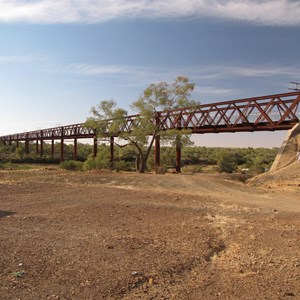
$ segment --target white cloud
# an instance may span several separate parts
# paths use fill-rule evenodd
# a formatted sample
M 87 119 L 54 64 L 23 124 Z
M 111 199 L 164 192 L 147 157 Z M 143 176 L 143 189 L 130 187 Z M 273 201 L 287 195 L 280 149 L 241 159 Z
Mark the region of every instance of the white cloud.
M 226 95 L 231 94 L 236 91 L 233 89 L 228 89 L 211 86 L 199 86 L 198 88 L 197 86 L 194 92 L 196 93 L 194 94 L 205 95 L 216 95 L 214 96 L 222 95 Z
M 250 22 L 253 23 L 267 25 L 287 25 L 300 26 L 300 1 L 284 0 L 177 0 L 74 0 L 3 0 L 0 3 L 0 22 L 18 22 L 41 23 L 100 23 L 115 19 L 146 19 L 169 18 L 196 18 L 209 17 Z
M 298 78 L 300 75 L 299 66 L 289 66 L 267 65 L 263 65 L 257 66 L 253 65 L 249 66 L 248 65 L 240 66 L 225 66 L 200 66 L 193 68 L 188 69 L 189 74 L 200 80 L 223 80 L 231 78 L 241 78 L 252 77 L 252 78 L 280 76 L 288 76 Z
M 119 79 L 114 83 L 121 87 L 128 87 L 142 90 L 151 83 L 163 80 L 169 82 L 173 81 L 178 75 L 188 76 L 191 82 L 196 83 L 196 88 L 194 92 L 196 98 L 221 96 L 231 97 L 232 96 L 238 97 L 239 91 L 233 86 L 228 88 L 227 81 L 234 82 L 242 80 L 251 82 L 263 79 L 266 82 L 278 82 L 285 89 L 288 82 L 300 77 L 299 66 L 262 65 L 218 66 L 212 65 L 187 67 L 175 68 L 153 67 L 140 66 L 104 65 L 74 64 L 57 66 L 53 71 L 75 74 L 79 76 L 84 76 L 93 77 L 98 76 L 104 79 L 112 80 Z
M 202 65 L 190 67 L 181 67 L 180 71 L 177 69 L 158 67 L 135 66 L 117 65 L 98 65 L 79 63 L 71 63 L 73 64 L 61 65 L 56 65 L 53 69 L 59 72 L 71 73 L 88 76 L 121 76 L 123 75 L 141 79 L 145 77 L 148 79 L 153 77 L 153 81 L 162 80 L 171 80 L 180 73 L 182 75 L 186 75 L 201 80 L 210 80 L 247 77 L 264 77 L 283 76 L 300 77 L 299 66 L 260 65 L 261 66 L 249 65 L 237 66 L 217 65 Z
M 73 73 L 84 75 L 92 75 L 90 76 L 97 75 L 111 75 L 126 74 L 131 72 L 130 68 L 124 66 L 108 65 L 97 65 L 81 64 L 77 64 L 73 63 L 75 64 L 70 64 L 66 66 L 63 68 L 64 72 L 68 72 Z
M 26 55 L 20 56 L 16 55 L 13 55 L 9 56 L 0 56 L 0 63 L 22 63 L 39 62 L 43 62 L 47 60 L 47 58 L 42 56 Z

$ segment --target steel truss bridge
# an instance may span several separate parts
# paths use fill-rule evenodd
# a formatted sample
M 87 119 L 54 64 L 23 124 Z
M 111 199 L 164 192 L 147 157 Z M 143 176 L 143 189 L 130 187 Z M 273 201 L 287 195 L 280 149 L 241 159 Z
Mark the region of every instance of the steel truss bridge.
M 299 106 L 300 100 L 300 91 L 295 92 L 250 98 L 206 104 L 198 105 L 194 107 L 186 107 L 173 110 L 157 112 L 153 118 L 153 122 L 163 130 L 178 129 L 176 130 L 188 129 L 194 134 L 234 132 L 270 131 L 291 129 L 295 124 L 299 122 L 300 116 Z M 76 124 L 57 127 L 8 135 L 0 137 L 0 142 L 11 145 L 14 141 L 19 148 L 19 142 L 25 142 L 25 153 L 29 155 L 29 146 L 30 142 L 36 142 L 36 153 L 43 156 L 43 145 L 44 141 L 51 141 L 52 145 L 52 157 L 54 157 L 54 141 L 57 140 L 61 142 L 60 157 L 62 162 L 64 159 L 64 141 L 70 139 L 74 140 L 74 159 L 77 160 L 77 140 L 80 139 L 90 138 L 94 139 L 94 155 L 97 155 L 97 138 L 95 130 L 87 128 L 84 123 Z M 139 115 L 131 115 L 125 117 L 121 131 L 130 133 L 133 125 L 136 124 Z M 156 139 L 155 146 L 155 157 L 156 165 L 160 165 L 160 146 L 159 139 Z M 114 146 L 114 137 L 110 137 L 111 161 L 113 161 Z M 180 172 L 180 148 L 177 146 L 177 164 L 176 169 Z M 108 120 L 108 125 L 112 122 Z

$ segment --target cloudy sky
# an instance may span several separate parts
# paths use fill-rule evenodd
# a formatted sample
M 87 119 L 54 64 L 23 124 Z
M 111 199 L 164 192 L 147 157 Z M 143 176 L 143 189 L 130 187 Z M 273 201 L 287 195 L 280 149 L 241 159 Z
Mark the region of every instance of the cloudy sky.
M 290 81 L 300 81 L 300 62 L 299 57 L 300 37 L 300 1 L 286 0 L 134 0 L 0 0 L 0 135 L 82 122 L 89 116 L 90 108 L 105 99 L 115 99 L 122 108 L 129 109 L 130 105 L 150 83 L 162 80 L 171 81 L 178 75 L 186 75 L 197 85 L 193 97 L 203 103 L 288 92 Z M 271 147 L 280 145 L 285 132 L 273 133 L 256 133 L 205 135 L 196 137 L 197 145 L 216 146 L 258 146 Z

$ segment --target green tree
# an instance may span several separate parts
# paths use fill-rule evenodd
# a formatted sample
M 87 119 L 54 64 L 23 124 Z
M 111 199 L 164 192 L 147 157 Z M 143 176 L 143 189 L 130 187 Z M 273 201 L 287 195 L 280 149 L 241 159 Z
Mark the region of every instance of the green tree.
M 236 172 L 237 166 L 236 158 L 234 154 L 235 153 L 226 152 L 224 153 L 222 153 L 222 154 L 219 161 L 218 162 L 219 170 L 220 172 L 233 173 L 235 170 Z
M 191 132 L 182 130 L 172 130 L 164 131 L 161 122 L 157 122 L 159 115 L 161 111 L 176 109 L 182 107 L 189 107 L 192 109 L 196 103 L 190 99 L 195 85 L 189 82 L 188 77 L 178 76 L 173 83 L 161 82 L 150 84 L 144 91 L 140 98 L 131 105 L 132 109 L 136 111 L 137 115 L 133 119 L 131 125 L 130 130 L 124 130 L 127 122 L 126 118 L 127 114 L 126 110 L 118 108 L 114 100 L 105 101 L 101 101 L 98 107 L 93 107 L 91 111 L 94 117 L 87 119 L 86 126 L 96 129 L 98 137 L 116 136 L 126 141 L 130 145 L 134 146 L 136 151 L 136 169 L 141 173 L 145 172 L 148 158 L 155 140 L 159 136 L 164 141 L 168 142 L 187 143 L 191 141 L 186 136 Z

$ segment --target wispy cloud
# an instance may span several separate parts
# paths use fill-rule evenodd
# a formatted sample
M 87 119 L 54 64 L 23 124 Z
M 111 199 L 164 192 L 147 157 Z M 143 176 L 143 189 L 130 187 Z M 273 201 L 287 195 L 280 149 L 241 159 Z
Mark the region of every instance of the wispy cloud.
M 80 64 L 72 63 L 74 64 L 69 64 L 61 68 L 64 72 L 68 72 L 83 75 L 88 75 L 92 76 L 99 75 L 120 75 L 124 74 L 135 73 L 137 72 L 137 68 L 127 67 L 128 66 L 107 65 L 102 65 L 82 64 L 78 63 Z
M 222 79 L 240 77 L 258 77 L 289 76 L 300 77 L 300 73 L 299 66 L 260 65 L 258 66 L 252 65 L 233 66 L 221 65 L 217 66 L 213 65 L 202 65 L 190 67 L 181 67 L 180 71 L 176 68 L 151 67 L 143 66 L 108 65 L 78 64 L 74 63 L 65 65 L 57 66 L 59 71 L 74 73 L 80 75 L 90 76 L 113 75 L 117 76 L 122 75 L 130 76 L 135 78 L 144 76 L 156 78 L 160 77 L 167 78 L 171 78 L 176 74 L 180 73 L 189 75 L 199 79 L 208 80 Z
M 115 19 L 154 19 L 195 18 L 210 17 L 223 19 L 243 21 L 265 25 L 287 25 L 300 26 L 300 5 L 299 1 L 287 0 L 191 0 L 123 0 L 15 0 L 2 0 L 0 3 L 0 22 L 7 22 L 51 23 L 100 23 Z
M 115 65 L 88 64 L 82 63 L 72 63 L 70 64 L 61 64 L 49 65 L 49 68 L 57 72 L 60 72 L 74 74 L 80 76 L 84 76 L 93 77 L 97 76 L 101 77 L 117 77 L 126 79 L 125 85 L 132 86 L 140 85 L 141 83 L 145 83 L 154 82 L 159 77 L 163 78 L 170 77 L 169 73 L 173 74 L 173 72 L 168 69 L 161 68 L 157 67 L 141 66 Z M 161 76 L 158 75 L 161 74 Z
M 291 66 L 269 65 L 262 65 L 258 66 L 254 65 L 232 66 L 215 66 L 211 65 L 209 66 L 202 66 L 190 68 L 187 69 L 190 74 L 200 80 L 220 80 L 224 79 L 248 77 L 257 78 L 280 76 L 288 76 L 297 78 L 300 77 L 300 73 L 299 66 Z
M 118 78 L 117 84 L 123 87 L 135 87 L 141 89 L 154 82 L 162 80 L 167 81 L 172 81 L 176 76 L 181 75 L 188 76 L 192 82 L 197 83 L 195 92 L 196 95 L 208 95 L 212 96 L 227 95 L 227 96 L 234 95 L 237 91 L 231 88 L 223 87 L 225 82 L 229 80 L 232 82 L 243 80 L 258 80 L 263 79 L 267 82 L 271 82 L 275 81 L 287 83 L 295 78 L 300 78 L 299 66 L 262 65 L 247 65 L 231 66 L 225 65 L 221 66 L 211 65 L 188 66 L 179 68 L 172 68 L 141 66 L 109 65 L 76 64 L 71 64 L 56 66 L 55 71 L 73 74 L 80 76 L 91 77 L 100 77 L 104 79 L 114 79 Z M 218 81 L 218 87 L 215 85 Z
M 47 61 L 47 58 L 42 56 L 28 55 L 12 55 L 8 56 L 0 56 L 0 63 L 26 63 L 39 62 L 43 62 Z
M 14 55 L 10 56 L 0 56 L 0 63 L 14 63 L 18 64 L 27 63 L 38 63 L 41 68 L 49 72 L 66 73 L 90 77 L 122 77 L 127 78 L 126 83 L 131 85 L 130 81 L 145 82 L 145 83 L 154 82 L 160 80 L 164 80 L 168 81 L 179 75 L 185 75 L 200 81 L 225 80 L 235 78 L 266 78 L 270 77 L 283 76 L 296 78 L 300 78 L 300 71 L 299 64 L 291 65 L 270 64 L 262 65 L 197 65 L 181 67 L 167 68 L 162 66 L 132 65 L 111 65 L 99 64 L 77 63 L 58 63 L 48 57 L 36 55 Z
M 93 76 L 110 75 L 115 75 L 113 76 L 122 75 L 135 75 L 143 73 L 142 69 L 138 67 L 123 66 L 113 65 L 101 65 L 93 64 L 77 63 L 74 63 L 70 64 L 58 66 L 57 66 L 60 71 L 67 73 L 71 73 L 81 75 Z
M 214 96 L 222 95 L 226 95 L 231 94 L 236 91 L 233 89 L 228 89 L 211 86 L 199 86 L 198 88 L 197 86 L 194 92 L 196 93 L 194 94 L 205 95 L 216 95 Z

